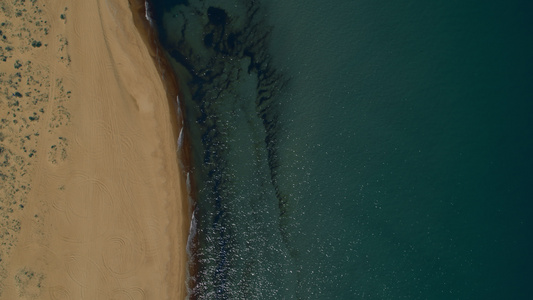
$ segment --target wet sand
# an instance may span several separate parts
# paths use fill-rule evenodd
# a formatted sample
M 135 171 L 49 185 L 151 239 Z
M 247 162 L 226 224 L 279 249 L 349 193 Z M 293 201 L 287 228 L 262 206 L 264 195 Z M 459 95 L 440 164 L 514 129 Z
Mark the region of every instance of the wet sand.
M 183 299 L 186 294 L 185 282 L 187 262 L 186 243 L 190 220 L 183 171 L 179 167 L 176 138 L 182 123 L 175 118 L 172 100 L 173 88 L 165 85 L 148 44 L 134 23 L 128 0 L 54 1 L 25 1 L 1 0 L 2 34 L 6 36 L 1 43 L 0 60 L 1 97 L 0 158 L 1 196 L 0 299 Z

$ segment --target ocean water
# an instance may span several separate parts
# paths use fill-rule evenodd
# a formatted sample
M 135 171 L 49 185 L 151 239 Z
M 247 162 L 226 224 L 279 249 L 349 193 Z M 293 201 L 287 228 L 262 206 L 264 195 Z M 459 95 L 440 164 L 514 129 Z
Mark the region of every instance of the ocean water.
M 190 249 L 195 269 L 189 282 L 191 299 L 528 299 L 531 293 L 533 192 L 533 17 L 533 3 L 526 1 L 370 1 L 366 0 L 306 1 L 247 1 L 151 0 L 148 6 L 162 43 L 180 81 L 194 157 L 194 178 L 198 187 Z

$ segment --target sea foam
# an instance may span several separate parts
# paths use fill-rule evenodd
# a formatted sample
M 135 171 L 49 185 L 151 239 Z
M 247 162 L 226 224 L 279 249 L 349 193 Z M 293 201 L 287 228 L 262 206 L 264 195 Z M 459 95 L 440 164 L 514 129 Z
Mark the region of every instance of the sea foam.
M 150 15 L 150 9 L 148 1 L 145 1 L 145 17 L 153 28 L 154 24 L 152 17 Z

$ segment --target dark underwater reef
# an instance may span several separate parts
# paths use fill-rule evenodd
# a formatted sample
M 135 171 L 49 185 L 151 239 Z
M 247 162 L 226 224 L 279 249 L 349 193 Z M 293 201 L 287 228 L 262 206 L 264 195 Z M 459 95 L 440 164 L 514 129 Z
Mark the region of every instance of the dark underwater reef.
M 276 69 L 268 52 L 271 29 L 265 22 L 262 9 L 257 1 L 239 1 L 228 3 L 213 1 L 174 1 L 172 8 L 156 3 L 155 18 L 159 25 L 161 43 L 168 53 L 181 67 L 178 73 L 181 85 L 188 90 L 185 102 L 187 119 L 192 132 L 191 137 L 192 143 L 197 143 L 195 177 L 202 187 L 199 192 L 194 214 L 197 221 L 196 244 L 193 248 L 195 274 L 190 278 L 191 298 L 205 298 L 214 297 L 220 299 L 242 296 L 253 297 L 259 281 L 248 279 L 246 274 L 252 274 L 259 267 L 253 256 L 254 251 L 260 255 L 262 242 L 253 242 L 261 239 L 261 229 L 274 223 L 281 244 L 279 248 L 289 248 L 283 225 L 288 204 L 276 181 L 276 170 L 280 163 L 276 140 L 281 128 L 278 118 L 280 106 L 277 96 L 286 86 L 288 82 L 283 73 Z M 252 209 L 250 220 L 266 223 L 259 226 L 256 233 L 243 234 L 236 221 L 241 218 L 235 208 L 243 203 L 234 187 L 237 180 L 242 180 L 228 158 L 233 150 L 232 135 L 239 130 L 230 116 L 231 112 L 241 110 L 250 115 L 250 130 L 256 132 L 256 140 L 250 142 L 267 153 L 263 159 L 258 150 L 257 161 L 266 160 L 267 169 L 255 180 L 257 193 L 245 201 Z M 261 207 L 270 200 L 277 207 L 276 222 L 264 221 Z M 239 272 L 232 262 L 245 260 Z M 162 25 L 164 12 L 169 19 L 169 8 L 171 20 Z M 273 197 L 263 196 L 270 193 Z M 250 106 L 253 111 L 247 111 Z

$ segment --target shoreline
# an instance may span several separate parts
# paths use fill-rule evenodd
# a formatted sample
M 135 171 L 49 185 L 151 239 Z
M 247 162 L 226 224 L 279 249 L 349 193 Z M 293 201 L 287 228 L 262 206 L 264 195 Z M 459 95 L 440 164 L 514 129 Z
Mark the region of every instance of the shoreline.
M 169 105 L 171 105 L 176 109 L 169 111 L 171 119 L 175 120 L 172 125 L 176 142 L 180 139 L 183 141 L 181 149 L 178 145 L 180 167 L 184 168 L 181 178 L 187 188 L 184 192 L 183 197 L 188 200 L 183 205 L 188 207 L 188 220 L 189 228 L 186 233 L 187 239 L 187 255 L 194 255 L 189 252 L 189 242 L 192 242 L 192 249 L 197 248 L 197 239 L 195 233 L 190 241 L 191 232 L 196 196 L 196 183 L 194 179 L 192 151 L 190 144 L 190 138 L 186 120 L 184 102 L 177 99 L 183 99 L 184 96 L 180 88 L 179 81 L 171 65 L 163 53 L 165 51 L 162 47 L 159 41 L 158 33 L 154 27 L 147 18 L 148 14 L 146 3 L 152 5 L 150 0 L 128 0 L 132 13 L 135 26 L 139 32 L 144 42 L 149 50 L 155 65 L 158 69 L 166 89 Z M 192 288 L 190 284 L 195 282 L 197 271 L 197 262 L 188 257 L 186 289 Z

